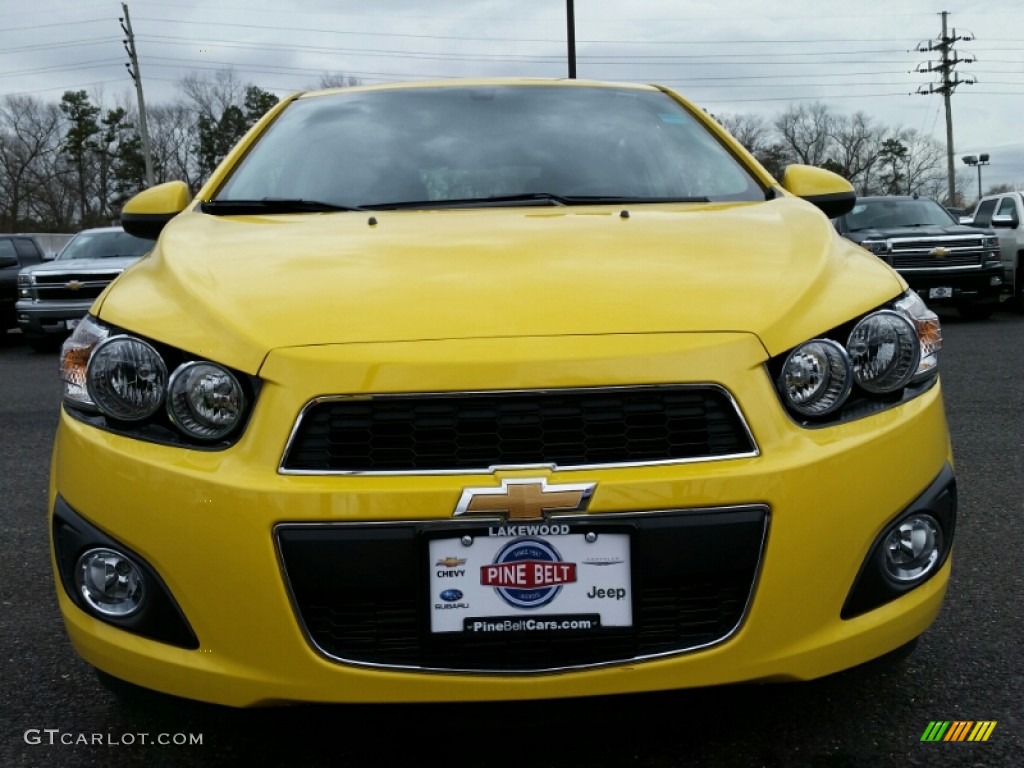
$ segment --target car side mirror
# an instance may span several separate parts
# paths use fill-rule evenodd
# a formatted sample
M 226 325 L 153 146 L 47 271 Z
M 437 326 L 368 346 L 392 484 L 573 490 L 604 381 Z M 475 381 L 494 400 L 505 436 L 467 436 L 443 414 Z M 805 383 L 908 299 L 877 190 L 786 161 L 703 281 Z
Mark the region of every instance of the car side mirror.
M 125 231 L 140 238 L 156 240 L 168 221 L 186 208 L 192 199 L 187 185 L 181 181 L 171 181 L 147 189 L 132 197 L 124 206 L 121 213 L 121 224 Z
M 806 165 L 794 164 L 785 169 L 782 179 L 782 186 L 789 192 L 810 202 L 823 211 L 828 218 L 833 219 L 843 215 L 852 210 L 856 202 L 856 194 L 851 183 L 839 175 L 824 169 Z
M 6 268 L 19 266 L 19 262 L 15 257 L 11 256 L 0 256 L 0 268 Z
M 992 216 L 990 225 L 993 227 L 1004 228 L 1015 228 L 1019 225 L 1019 220 L 1017 216 L 1010 214 L 998 214 Z

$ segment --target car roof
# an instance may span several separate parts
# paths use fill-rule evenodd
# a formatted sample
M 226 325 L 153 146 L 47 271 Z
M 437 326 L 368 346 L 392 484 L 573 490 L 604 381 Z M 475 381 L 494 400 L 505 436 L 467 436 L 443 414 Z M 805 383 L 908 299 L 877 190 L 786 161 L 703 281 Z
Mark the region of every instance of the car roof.
M 296 94 L 300 98 L 316 97 L 344 92 L 357 92 L 424 89 L 431 88 L 461 88 L 511 86 L 548 86 L 572 88 L 577 87 L 597 87 L 613 89 L 623 89 L 657 91 L 662 89 L 658 85 L 637 83 L 578 79 L 552 78 L 454 78 L 441 80 L 398 82 L 355 86 L 346 86 L 306 92 Z

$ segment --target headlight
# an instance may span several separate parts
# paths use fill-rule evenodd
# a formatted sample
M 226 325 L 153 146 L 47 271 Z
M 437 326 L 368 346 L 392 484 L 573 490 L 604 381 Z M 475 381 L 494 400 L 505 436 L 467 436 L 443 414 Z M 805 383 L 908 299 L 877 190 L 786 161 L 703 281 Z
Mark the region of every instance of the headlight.
M 167 402 L 168 413 L 174 424 L 191 436 L 204 440 L 215 440 L 225 435 L 235 428 L 243 417 L 245 410 L 245 398 L 238 380 L 226 369 L 213 363 L 198 361 L 180 366 L 171 377 Z
M 259 380 L 207 360 L 191 360 L 184 351 L 112 328 L 87 315 L 64 344 L 61 354 L 61 376 L 64 392 L 64 402 L 70 415 L 95 427 L 151 442 L 218 450 L 235 443 L 249 414 L 259 388 Z
M 164 403 L 167 387 L 167 371 L 163 360 L 158 352 L 149 344 L 137 338 L 119 335 L 107 339 L 99 344 L 93 352 L 86 369 L 86 381 L 88 393 L 93 402 L 106 416 L 123 421 L 140 421 L 148 418 L 158 411 Z
M 894 311 L 879 311 L 869 315 L 859 322 L 851 332 L 847 345 L 853 366 L 854 380 L 866 391 L 877 394 L 892 392 L 904 387 L 916 373 L 921 352 L 915 329 L 908 319 Z
M 888 252 L 887 240 L 866 240 L 861 243 L 862 247 L 877 255 L 882 255 Z
M 982 238 L 982 247 L 986 249 L 999 249 L 999 241 L 997 236 L 986 236 Z
M 784 363 L 778 384 L 780 391 L 790 407 L 803 415 L 818 416 L 827 414 L 841 406 L 849 393 L 852 384 L 850 360 L 845 350 L 836 342 L 826 339 L 816 339 L 799 346 L 791 352 Z
M 17 274 L 17 283 L 18 293 L 20 298 L 31 298 L 31 290 L 35 283 L 34 275 L 29 274 Z
M 790 412 L 801 419 L 828 422 L 861 417 L 900 401 L 890 397 L 910 388 L 909 398 L 921 393 L 937 371 L 937 353 L 942 344 L 941 330 L 938 318 L 913 291 L 907 291 L 903 296 L 887 305 L 797 346 L 790 351 L 771 360 L 768 366 L 781 400 Z

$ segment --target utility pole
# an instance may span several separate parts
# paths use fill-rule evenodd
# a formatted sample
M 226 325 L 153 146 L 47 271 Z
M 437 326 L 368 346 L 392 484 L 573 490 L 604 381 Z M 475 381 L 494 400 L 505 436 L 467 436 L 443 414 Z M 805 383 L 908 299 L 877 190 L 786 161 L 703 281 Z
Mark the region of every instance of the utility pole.
M 576 62 L 575 39 L 574 0 L 567 0 L 567 33 L 568 55 L 568 79 L 576 79 Z
M 951 95 L 959 84 L 975 84 L 976 80 L 971 75 L 961 79 L 954 69 L 960 63 L 971 63 L 975 60 L 969 57 L 957 58 L 954 48 L 955 43 L 961 40 L 969 41 L 974 39 L 969 35 L 957 36 L 955 28 L 950 36 L 947 31 L 947 22 L 948 12 L 943 11 L 941 37 L 936 41 L 930 40 L 917 46 L 918 52 L 939 51 L 941 55 L 941 61 L 934 65 L 930 61 L 925 65 L 918 65 L 917 72 L 939 72 L 941 76 L 941 85 L 931 84 L 919 87 L 917 93 L 923 95 L 938 93 L 943 95 L 945 110 L 947 162 L 948 205 L 957 205 L 955 174 L 953 128 L 951 105 Z
M 125 64 L 132 78 L 135 82 L 139 112 L 140 131 L 144 157 L 147 186 L 154 186 L 155 180 L 152 159 L 152 154 L 147 122 L 147 117 L 136 48 L 127 5 L 122 3 L 124 16 L 118 19 L 123 30 L 127 36 L 123 43 L 130 59 L 130 63 Z

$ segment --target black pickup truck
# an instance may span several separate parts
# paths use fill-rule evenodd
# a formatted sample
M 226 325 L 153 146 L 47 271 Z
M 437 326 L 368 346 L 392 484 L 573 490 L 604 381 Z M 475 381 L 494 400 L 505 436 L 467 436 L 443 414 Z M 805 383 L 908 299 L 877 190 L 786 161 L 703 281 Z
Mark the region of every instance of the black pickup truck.
M 935 200 L 911 196 L 889 196 L 885 197 L 861 197 L 849 213 L 834 220 L 838 232 L 883 259 L 900 273 L 911 287 L 930 305 L 953 305 L 966 319 L 984 319 L 989 317 L 998 305 L 1002 291 L 1003 276 L 998 239 L 995 232 L 964 226 Z
M 18 297 L 17 276 L 22 267 L 40 263 L 44 259 L 43 250 L 33 236 L 14 234 L 0 234 L 0 343 L 4 340 L 9 329 L 18 327 L 15 310 L 15 304 Z

